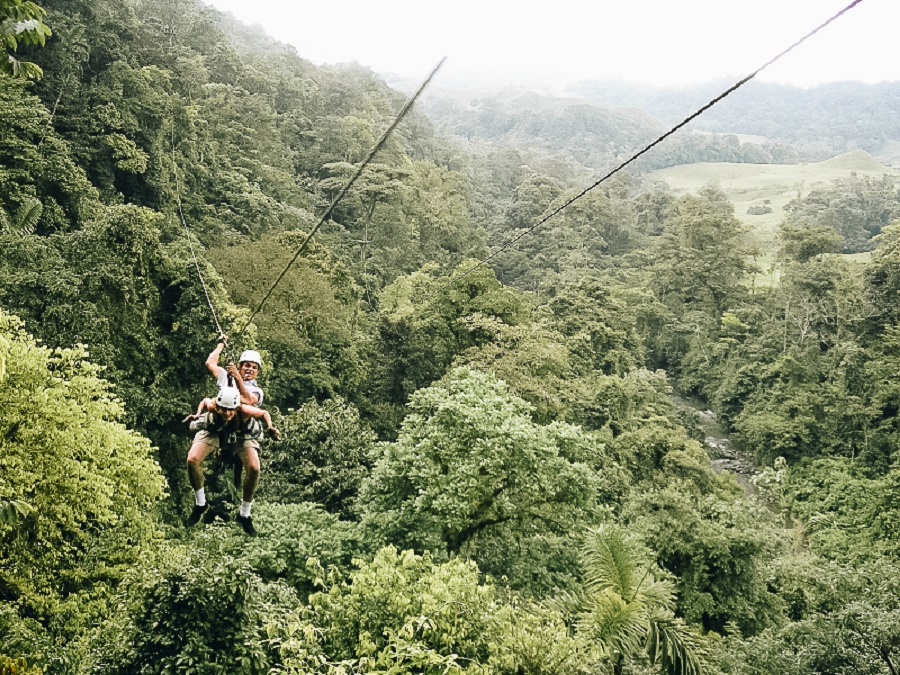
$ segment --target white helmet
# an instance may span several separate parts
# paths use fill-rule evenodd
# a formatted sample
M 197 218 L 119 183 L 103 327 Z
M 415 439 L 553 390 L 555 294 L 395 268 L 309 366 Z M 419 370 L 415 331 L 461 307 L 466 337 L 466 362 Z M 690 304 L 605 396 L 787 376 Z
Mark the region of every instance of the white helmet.
M 216 404 L 221 407 L 227 409 L 235 409 L 239 407 L 241 403 L 241 398 L 240 391 L 235 387 L 227 386 L 220 389 L 216 398 Z
M 241 353 L 237 363 L 250 362 L 255 363 L 261 369 L 262 366 L 261 361 L 261 357 L 258 351 L 252 350 L 246 350 Z

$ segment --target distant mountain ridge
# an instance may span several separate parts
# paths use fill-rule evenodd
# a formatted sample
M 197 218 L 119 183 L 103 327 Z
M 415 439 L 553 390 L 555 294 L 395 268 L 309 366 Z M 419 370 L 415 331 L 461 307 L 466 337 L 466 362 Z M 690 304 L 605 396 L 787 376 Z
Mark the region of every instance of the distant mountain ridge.
M 776 163 L 817 162 L 854 150 L 864 150 L 885 165 L 900 165 L 900 82 L 871 85 L 858 82 L 831 83 L 808 89 L 752 81 L 710 109 L 646 156 L 635 168 L 647 170 L 700 162 Z M 522 90 L 491 92 L 436 87 L 428 93 L 421 107 L 442 132 L 468 142 L 480 142 L 538 152 L 592 169 L 607 169 L 693 113 L 734 83 L 724 80 L 686 87 L 662 88 L 617 82 L 585 82 L 569 88 L 570 97 L 555 97 Z M 403 89 L 406 83 L 394 81 L 392 85 Z
M 896 145 L 900 140 L 900 82 L 869 84 L 858 82 L 837 82 L 807 88 L 752 81 L 702 115 L 693 124 L 693 128 L 710 132 L 762 136 L 776 143 L 790 144 L 804 154 L 812 155 L 825 153 L 831 156 L 858 149 L 865 150 L 882 161 L 891 163 L 897 159 Z M 723 80 L 691 86 L 674 88 L 656 88 L 616 82 L 585 82 L 570 88 L 570 94 L 599 105 L 639 107 L 665 124 L 671 124 L 685 117 L 731 85 L 732 81 Z
M 554 160 L 577 164 L 590 170 L 607 170 L 635 153 L 665 132 L 670 127 L 639 106 L 612 107 L 576 98 L 560 98 L 524 91 L 485 93 L 444 89 L 430 92 L 422 103 L 422 109 L 440 132 L 470 143 L 485 143 L 529 153 L 540 153 Z M 640 170 L 653 170 L 675 165 L 708 162 L 788 163 L 802 160 L 819 161 L 832 155 L 823 152 L 800 154 L 788 146 L 767 141 L 742 142 L 735 133 L 693 133 L 687 129 L 676 134 L 642 158 L 633 168 Z

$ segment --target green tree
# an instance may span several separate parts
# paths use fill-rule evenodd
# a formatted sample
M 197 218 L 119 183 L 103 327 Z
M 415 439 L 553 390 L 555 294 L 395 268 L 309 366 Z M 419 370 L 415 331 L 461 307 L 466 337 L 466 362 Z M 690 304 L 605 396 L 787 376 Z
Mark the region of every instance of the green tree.
M 898 596 L 896 563 L 887 559 L 852 564 L 834 563 L 815 557 L 805 560 L 793 557 L 785 561 L 787 569 L 777 570 L 774 581 L 781 592 L 803 600 L 803 608 L 793 619 L 750 638 L 735 636 L 726 640 L 719 650 L 719 663 L 723 673 L 776 672 L 797 675 L 808 673 L 851 673 L 865 675 L 883 675 L 897 672 L 900 655 L 898 648 Z M 794 576 L 794 585 L 789 582 L 788 576 Z
M 316 623 L 328 627 L 325 642 L 326 653 L 345 658 L 374 657 L 392 641 L 402 646 L 406 640 L 437 655 L 461 657 L 478 662 L 486 661 L 490 651 L 488 621 L 494 589 L 478 583 L 478 570 L 474 563 L 459 560 L 436 566 L 429 555 L 417 556 L 410 551 L 399 552 L 391 548 L 381 549 L 371 563 L 365 565 L 351 575 L 350 583 L 335 584 L 325 592 L 311 596 L 310 603 L 316 614 Z M 401 648 L 396 656 L 403 659 Z
M 664 232 L 655 248 L 655 259 L 652 266 L 652 286 L 660 298 L 680 314 L 694 308 L 704 311 L 718 319 L 722 312 L 746 294 L 741 281 L 751 269 L 750 250 L 743 240 L 744 228 L 734 216 L 733 207 L 721 191 L 713 187 L 706 187 L 697 194 L 683 197 L 672 205 L 666 223 Z
M 768 569 L 783 544 L 771 512 L 761 503 L 742 499 L 732 476 L 713 476 L 707 462 L 691 462 L 684 452 L 669 452 L 656 479 L 666 485 L 653 489 L 651 481 L 636 489 L 623 510 L 623 520 L 640 533 L 659 552 L 659 565 L 674 575 L 678 596 L 678 615 L 717 633 L 725 632 L 730 625 L 745 634 L 757 633 L 780 620 L 781 603 L 768 584 Z
M 897 299 L 900 288 L 900 274 L 898 274 L 898 261 L 900 261 L 900 222 L 885 227 L 882 231 L 874 240 L 878 247 L 873 251 L 871 263 L 866 268 L 865 277 L 867 290 L 879 314 L 878 324 L 888 326 L 892 325 L 900 315 L 900 304 Z
M 796 226 L 783 222 L 779 229 L 780 253 L 782 257 L 802 263 L 829 253 L 838 253 L 840 249 L 841 237 L 832 227 L 823 225 Z
M 454 365 L 464 365 L 493 375 L 510 386 L 511 391 L 532 404 L 535 421 L 545 424 L 554 420 L 564 419 L 566 409 L 577 394 L 572 375 L 571 354 L 565 345 L 563 336 L 552 330 L 547 322 L 509 326 L 499 320 L 477 314 L 465 319 L 471 331 L 480 335 L 478 346 L 468 349 L 455 359 Z
M 0 493 L 14 504 L 24 504 L 14 519 L 0 520 L 0 596 L 9 607 L 17 607 L 21 617 L 33 618 L 64 642 L 95 621 L 106 597 L 157 531 L 154 519 L 147 516 L 164 495 L 164 482 L 149 441 L 123 425 L 124 407 L 99 376 L 100 368 L 88 361 L 84 348 L 52 349 L 37 345 L 15 317 L 0 311 L 0 392 L 4 401 L 4 413 L 0 421 Z M 15 632 L 8 624 L 0 633 L 0 645 Z
M 348 516 L 353 513 L 360 484 L 368 474 L 376 435 L 361 422 L 357 408 L 342 399 L 331 399 L 321 404 L 311 399 L 297 411 L 289 413 L 279 426 L 284 440 L 268 443 L 266 453 L 265 480 L 259 495 L 270 501 L 288 502 L 311 501 L 323 505 L 327 511 Z
M 24 83 L 0 78 L 0 236 L 9 235 L 23 236 L 68 231 L 79 227 L 99 212 L 100 206 L 97 193 L 73 158 L 70 147 L 53 131 L 49 112 L 35 95 L 28 93 Z
M 318 504 L 308 502 L 299 504 L 283 504 L 262 501 L 254 510 L 254 520 L 265 536 L 248 538 L 239 533 L 219 544 L 218 534 L 210 534 L 208 542 L 203 542 L 209 549 L 208 555 L 235 558 L 237 566 L 253 570 L 265 583 L 284 582 L 291 586 L 302 600 L 321 587 L 322 580 L 328 573 L 345 577 L 353 567 L 353 561 L 362 557 L 369 558 L 373 551 L 366 534 L 356 521 L 340 520 L 337 515 L 325 512 Z
M 361 563 L 345 580 L 331 575 L 319 581 L 328 586 L 310 597 L 308 609 L 273 621 L 268 629 L 283 658 L 283 673 L 319 673 L 333 675 L 347 671 L 386 674 L 494 673 L 505 675 L 528 672 L 550 675 L 608 673 L 592 644 L 572 634 L 562 615 L 553 609 L 508 597 L 482 578 L 473 562 L 456 559 L 439 565 L 430 557 L 388 547 L 380 550 L 370 562 Z
M 597 278 L 582 278 L 574 283 L 568 284 L 557 290 L 548 303 L 556 326 L 567 337 L 566 342 L 573 354 L 575 367 L 582 374 L 598 371 L 606 375 L 615 374 L 622 375 L 646 361 L 645 346 L 636 326 L 637 322 L 634 309 L 629 306 L 628 301 L 613 284 Z
M 569 540 L 591 518 L 601 481 L 589 466 L 602 464 L 603 449 L 598 440 L 576 427 L 560 423 L 543 426 L 533 423 L 529 404 L 509 392 L 506 385 L 492 377 L 466 368 L 457 368 L 439 382 L 414 394 L 397 441 L 386 445 L 360 495 L 364 521 L 391 542 L 427 550 L 466 554 L 477 560 L 486 572 L 515 576 L 514 584 L 535 583 L 535 591 L 563 581 L 571 571 Z M 535 541 L 554 554 L 543 563 L 548 569 L 537 567 L 527 557 Z
M 900 197 L 893 179 L 885 174 L 879 179 L 868 177 L 858 178 L 855 174 L 849 178 L 835 180 L 829 187 L 813 189 L 807 196 L 794 199 L 785 206 L 786 222 L 796 227 L 807 228 L 811 226 L 820 232 L 823 227 L 837 232 L 841 239 L 841 251 L 849 253 L 871 250 L 873 237 L 900 215 Z
M 359 270 L 358 274 L 365 284 L 369 303 L 374 306 L 373 293 L 401 275 L 411 273 L 429 261 L 448 263 L 458 261 L 460 254 L 472 249 L 474 233 L 469 220 L 468 198 L 469 186 L 464 174 L 444 168 L 428 161 L 405 161 L 397 168 L 378 163 L 370 164 L 335 210 L 334 219 L 344 230 L 339 246 L 347 251 L 344 259 Z M 332 175 L 320 182 L 319 187 L 332 196 L 345 184 L 357 167 L 347 163 L 337 163 L 324 166 Z
M 269 617 L 287 614 L 299 603 L 296 594 L 282 582 L 265 583 L 244 564 L 222 550 L 222 538 L 213 536 L 210 541 L 165 548 L 135 571 L 119 591 L 120 612 L 110 614 L 108 621 L 94 634 L 91 647 L 95 667 L 113 674 L 190 672 L 207 675 L 228 672 L 243 675 L 262 675 L 278 662 L 278 656 L 265 637 Z
M 470 274 L 450 285 L 433 263 L 416 272 L 398 279 L 381 293 L 379 310 L 366 357 L 371 364 L 366 403 L 362 408 L 382 438 L 393 436 L 405 411 L 404 406 L 413 392 L 430 384 L 445 374 L 458 354 L 491 340 L 495 332 L 472 330 L 471 316 L 480 315 L 514 327 L 527 319 L 526 305 L 522 293 L 501 285 L 491 270 L 483 266 L 473 270 L 471 261 L 459 266 L 453 273 L 471 270 Z
M 673 585 L 654 564 L 651 552 L 629 537 L 619 527 L 604 525 L 590 531 L 583 547 L 584 589 L 581 593 L 568 597 L 568 610 L 576 615 L 575 625 L 580 636 L 600 645 L 602 651 L 612 664 L 614 674 L 624 673 L 626 667 L 650 663 L 661 673 L 691 675 L 713 672 L 706 641 L 675 615 L 675 590 Z
M 745 278 L 752 268 L 751 252 L 744 238 L 744 228 L 735 217 L 733 207 L 721 191 L 713 187 L 705 187 L 698 194 L 682 197 L 671 205 L 663 234 L 658 238 L 648 262 L 649 278 L 646 282 L 665 308 L 658 323 L 647 338 L 654 366 L 665 368 L 685 392 L 700 392 L 713 374 L 713 355 L 723 314 L 744 302 L 749 294 Z

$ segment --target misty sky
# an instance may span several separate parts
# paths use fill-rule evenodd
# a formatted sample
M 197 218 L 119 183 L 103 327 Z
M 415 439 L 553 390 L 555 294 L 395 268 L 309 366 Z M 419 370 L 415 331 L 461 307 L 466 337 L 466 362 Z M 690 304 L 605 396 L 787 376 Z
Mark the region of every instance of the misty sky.
M 674 85 L 745 76 L 842 8 L 852 0 L 593 0 L 562 0 L 530 2 L 502 0 L 461 0 L 439 3 L 426 0 L 203 0 L 249 24 L 259 24 L 276 39 L 292 44 L 301 56 L 317 64 L 355 61 L 380 73 L 422 79 L 444 55 L 449 59 L 438 77 L 446 84 L 537 84 L 553 89 L 583 79 L 614 79 L 659 85 Z M 808 86 L 834 80 L 900 80 L 897 32 L 900 22 L 900 0 L 864 0 L 856 7 L 765 72 L 759 79 Z

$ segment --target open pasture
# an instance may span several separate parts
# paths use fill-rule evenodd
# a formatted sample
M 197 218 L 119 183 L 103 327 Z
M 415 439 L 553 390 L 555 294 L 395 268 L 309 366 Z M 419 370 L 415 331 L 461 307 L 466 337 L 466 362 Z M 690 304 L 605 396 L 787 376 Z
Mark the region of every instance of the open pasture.
M 834 179 L 847 178 L 853 175 L 879 178 L 886 173 L 900 180 L 900 169 L 887 167 L 864 151 L 852 151 L 822 162 L 791 165 L 767 164 L 703 163 L 676 166 L 652 172 L 649 178 L 664 181 L 677 196 L 696 191 L 706 185 L 714 184 L 728 196 L 735 208 L 735 215 L 750 228 L 748 235 L 760 254 L 758 263 L 764 276 L 768 274 L 773 263 L 777 245 L 776 237 L 778 226 L 782 219 L 784 207 L 795 197 L 807 195 L 811 190 L 829 186 Z M 766 206 L 772 211 L 755 216 L 747 212 L 754 207 L 763 210 Z

